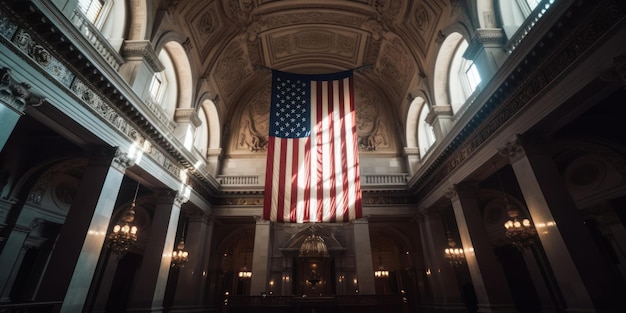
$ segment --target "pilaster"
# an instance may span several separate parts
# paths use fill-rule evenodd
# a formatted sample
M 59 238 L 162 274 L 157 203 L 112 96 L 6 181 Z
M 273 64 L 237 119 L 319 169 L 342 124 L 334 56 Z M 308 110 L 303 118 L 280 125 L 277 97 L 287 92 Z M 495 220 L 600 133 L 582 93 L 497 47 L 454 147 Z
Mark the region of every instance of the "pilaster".
M 252 274 L 250 292 L 250 296 L 258 296 L 266 292 L 267 284 L 269 276 L 268 269 L 269 271 L 269 263 L 271 235 L 271 225 L 270 221 L 262 219 L 261 217 L 256 217 L 256 223 L 254 243 L 254 248 L 252 266 Z
M 128 312 L 162 312 L 165 293 L 168 277 L 170 270 L 172 252 L 174 248 L 179 217 L 184 199 L 178 192 L 168 190 L 159 193 L 157 197 L 157 202 L 141 265 L 139 269 L 131 295 Z
M 496 257 L 482 218 L 481 209 L 475 194 L 474 186 L 467 184 L 460 184 L 449 190 L 447 196 L 451 199 L 458 228 L 466 259 L 478 301 L 479 312 L 517 312 L 510 293 L 504 272 Z
M 81 312 L 84 305 L 104 242 L 111 216 L 121 185 L 125 169 L 135 163 L 127 155 L 117 150 L 98 150 L 92 152 L 89 162 L 74 198 L 65 222 L 61 230 L 39 289 L 38 301 L 64 301 L 59 312 Z
M 367 216 L 353 221 L 354 225 L 354 236 L 355 256 L 357 256 L 355 259 L 358 283 L 359 294 L 368 295 L 375 295 L 375 286 L 374 269 L 372 261 L 371 240 L 370 241 L 369 222 Z
M 519 136 L 499 151 L 509 158 L 539 237 L 568 309 L 572 311 L 595 312 L 595 308 L 612 307 L 624 307 L 624 298 L 618 295 L 620 288 L 612 274 L 605 265 L 604 260 L 573 200 L 551 156 L 540 142 L 534 142 Z

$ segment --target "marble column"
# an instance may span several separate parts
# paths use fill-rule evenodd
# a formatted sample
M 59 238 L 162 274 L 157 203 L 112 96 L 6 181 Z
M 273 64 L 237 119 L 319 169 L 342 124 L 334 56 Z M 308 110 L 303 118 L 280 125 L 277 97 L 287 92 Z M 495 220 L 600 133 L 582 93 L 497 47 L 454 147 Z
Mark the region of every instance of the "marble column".
M 614 284 L 616 280 L 609 271 L 598 248 L 584 222 L 547 148 L 538 142 L 532 142 L 520 136 L 500 150 L 501 154 L 509 157 L 512 166 L 532 220 L 537 229 L 538 235 L 569 311 L 586 312 L 595 312 L 596 307 L 623 306 L 624 296 L 616 294 L 618 290 Z
M 104 312 L 109 296 L 114 277 L 119 263 L 120 257 L 119 253 L 113 253 L 109 250 L 110 251 L 106 251 L 107 256 L 105 257 L 106 263 L 102 265 L 104 265 L 104 269 L 101 276 L 97 292 L 93 301 L 93 311 L 98 312 Z
M 270 246 L 271 240 L 271 225 L 270 221 L 264 220 L 260 217 L 256 217 L 256 222 L 253 257 L 252 264 L 252 274 L 250 292 L 250 296 L 258 296 L 266 292 L 269 275 L 268 271 L 269 267 Z
M 184 199 L 176 191 L 164 191 L 158 195 L 154 213 L 152 219 L 150 231 L 146 241 L 146 246 L 140 267 L 136 276 L 127 312 L 163 312 L 163 303 L 167 282 L 170 270 L 172 253 L 175 247 L 176 235 L 179 217 Z
M 158 56 L 154 50 L 150 41 L 146 40 L 127 40 L 123 42 L 120 53 L 125 59 L 119 70 L 120 76 L 124 79 L 140 98 L 146 100 L 151 99 L 149 92 L 149 88 L 155 73 L 165 70 L 163 64 L 159 61 Z
M 447 310 L 464 309 L 465 307 L 462 301 L 458 283 L 455 274 L 455 268 L 448 263 L 444 258 L 444 250 L 448 245 L 447 240 L 447 236 L 440 212 L 433 210 L 428 210 L 420 216 L 420 225 L 422 244 L 427 265 L 431 272 L 429 279 L 433 292 L 434 300 L 436 307 L 443 307 Z
M 371 244 L 368 219 L 364 217 L 354 221 L 354 237 L 355 259 L 358 283 L 359 294 L 368 295 L 372 295 L 376 294 L 375 287 L 374 269 L 372 259 Z
M 475 292 L 478 300 L 479 312 L 517 312 L 509 289 L 507 280 L 494 252 L 492 244 L 484 224 L 481 211 L 473 185 L 461 184 L 449 190 L 447 196 L 451 199 L 458 228 Z
M 211 243 L 213 219 L 205 213 L 199 212 L 190 214 L 187 229 L 187 234 L 185 237 L 185 247 L 189 254 L 188 262 L 184 267 L 179 269 L 179 273 L 174 302 L 174 306 L 180 306 L 193 305 L 201 303 L 205 284 L 206 273 L 205 264 L 209 262 Z
M 126 168 L 134 164 L 126 155 L 119 150 L 113 151 L 100 150 L 90 157 L 89 162 L 77 191 L 73 199 L 68 215 L 59 235 L 52 253 L 37 296 L 37 301 L 55 301 L 64 300 L 60 312 L 81 312 L 99 259 L 112 213 L 122 182 Z

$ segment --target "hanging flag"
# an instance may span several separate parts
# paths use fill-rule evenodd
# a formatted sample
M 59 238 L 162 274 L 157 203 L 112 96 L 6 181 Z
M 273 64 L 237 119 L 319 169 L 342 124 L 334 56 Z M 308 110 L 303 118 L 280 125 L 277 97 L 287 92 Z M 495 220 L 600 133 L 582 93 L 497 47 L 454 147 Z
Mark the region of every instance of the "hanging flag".
M 263 216 L 267 221 L 300 223 L 309 222 L 345 222 L 362 217 L 362 204 L 359 171 L 359 165 L 354 104 L 353 79 L 352 70 L 333 74 L 311 75 L 295 74 L 272 70 L 272 96 L 270 106 L 270 119 Z

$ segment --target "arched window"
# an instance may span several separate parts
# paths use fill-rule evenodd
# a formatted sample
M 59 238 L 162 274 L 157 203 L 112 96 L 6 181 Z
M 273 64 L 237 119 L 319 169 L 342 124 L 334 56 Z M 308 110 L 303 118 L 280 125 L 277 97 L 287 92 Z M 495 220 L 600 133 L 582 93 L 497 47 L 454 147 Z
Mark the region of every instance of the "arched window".
M 207 117 L 206 112 L 201 106 L 198 110 L 198 117 L 201 122 L 200 126 L 196 128 L 194 139 L 194 147 L 199 151 L 202 156 L 206 157 L 207 150 L 208 146 L 209 136 L 208 121 Z
M 451 103 L 453 111 L 455 114 L 459 111 L 461 107 L 477 88 L 481 81 L 475 63 L 462 57 L 468 46 L 467 41 L 463 39 L 458 42 L 450 64 L 448 79 L 449 93 Z
M 418 143 L 420 151 L 420 154 L 423 158 L 431 147 L 435 143 L 436 139 L 434 131 L 432 125 L 426 122 L 426 120 L 430 111 L 429 106 L 424 102 L 419 115 L 418 132 Z

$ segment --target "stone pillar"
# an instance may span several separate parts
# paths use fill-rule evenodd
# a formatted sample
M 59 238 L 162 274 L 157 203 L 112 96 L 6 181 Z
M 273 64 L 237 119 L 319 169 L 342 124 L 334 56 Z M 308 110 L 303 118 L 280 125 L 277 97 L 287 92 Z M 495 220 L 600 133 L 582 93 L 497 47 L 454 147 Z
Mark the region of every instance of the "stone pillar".
M 584 222 L 551 156 L 539 142 L 530 142 L 524 138 L 519 137 L 499 151 L 509 157 L 532 220 L 537 229 L 538 235 L 567 306 L 568 310 L 595 312 L 594 303 L 599 307 L 624 307 L 624 295 L 617 295 L 620 291 L 600 252 Z
M 433 127 L 433 131 L 435 135 L 436 141 L 442 141 L 449 132 L 452 127 L 452 122 L 453 114 L 451 105 L 432 105 L 430 109 L 429 113 L 426 118 L 425 121 Z
M 185 247 L 189 254 L 189 259 L 187 263 L 184 267 L 180 269 L 177 284 L 174 302 L 174 306 L 196 305 L 201 303 L 206 279 L 206 271 L 205 264 L 209 262 L 211 243 L 213 220 L 205 213 L 204 212 L 192 213 L 189 217 L 187 228 L 187 234 L 185 237 Z
M 119 192 L 126 167 L 135 164 L 125 154 L 116 149 L 115 153 L 107 151 L 102 151 L 97 155 L 91 157 L 80 184 L 74 197 L 68 214 L 51 255 L 37 298 L 38 301 L 55 301 L 64 300 L 60 312 L 81 312 L 99 259 L 114 206 Z
M 450 190 L 447 195 L 451 199 L 466 259 L 478 301 L 479 312 L 517 312 L 513 301 L 504 272 L 497 259 L 483 221 L 481 209 L 478 203 L 473 186 L 467 185 L 456 185 L 454 189 Z
M 191 151 L 193 146 L 194 140 L 195 129 L 201 125 L 201 121 L 198 116 L 198 114 L 194 108 L 177 108 L 175 111 L 174 119 L 177 125 L 174 134 L 179 140 L 187 150 Z
M 271 236 L 271 225 L 270 221 L 265 220 L 260 217 L 256 217 L 256 222 L 252 268 L 252 273 L 250 293 L 251 296 L 259 296 L 266 291 L 269 274 L 268 275 Z
M 118 253 L 113 253 L 109 250 L 105 252 L 107 255 L 105 261 L 106 261 L 104 270 L 101 275 L 99 286 L 97 292 L 98 292 L 95 296 L 95 300 L 93 300 L 93 310 L 96 312 L 104 312 L 109 296 L 114 277 L 116 272 L 119 261 L 121 259 Z
M 476 67 L 479 72 L 481 80 L 480 86 L 484 86 L 495 74 L 507 58 L 508 56 L 504 48 L 506 37 L 504 31 L 499 28 L 481 28 L 476 30 L 470 43 L 463 56 L 466 59 L 473 60 Z
M 127 40 L 123 42 L 121 49 L 121 55 L 125 60 L 119 70 L 120 75 L 131 87 L 134 92 L 142 99 L 150 99 L 149 88 L 155 73 L 163 71 L 164 67 L 159 60 L 158 56 L 154 50 L 150 41 L 146 40 Z
M 358 283 L 359 294 L 370 295 L 375 295 L 375 286 L 374 269 L 372 261 L 372 255 L 368 219 L 364 217 L 354 221 L 354 237 L 355 259 Z
M 409 174 L 412 176 L 417 170 L 421 164 L 420 163 L 420 155 L 419 148 L 417 147 L 405 147 L 404 150 L 404 154 L 406 158 L 409 171 Z
M 209 173 L 215 176 L 217 176 L 219 168 L 220 168 L 220 164 L 222 157 L 222 149 L 220 148 L 208 148 L 206 157 L 207 161 L 206 168 Z
M 158 195 L 156 206 L 141 265 L 136 275 L 135 281 L 131 295 L 128 312 L 162 312 L 165 293 L 168 277 L 170 270 L 172 253 L 175 247 L 177 227 L 181 209 L 184 199 L 176 191 L 165 191 Z
M 0 68 L 0 125 L 2 125 L 0 132 L 0 151 L 2 151 L 19 119 L 24 113 L 26 106 L 40 106 L 43 102 L 43 98 L 36 95 L 30 92 L 30 86 L 24 83 L 18 82 L 13 79 L 10 69 L 6 68 Z
M 422 246 L 426 264 L 431 271 L 429 278 L 433 292 L 434 300 L 437 307 L 445 307 L 445 310 L 466 309 L 462 301 L 456 276 L 455 275 L 455 268 L 450 265 L 444 258 L 444 250 L 448 245 L 447 240 L 447 236 L 441 216 L 439 212 L 434 210 L 428 210 L 419 217 L 420 224 L 419 228 L 422 241 Z

